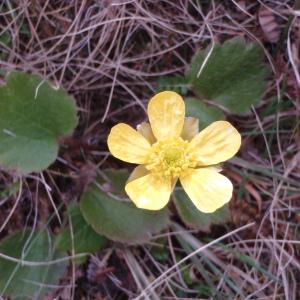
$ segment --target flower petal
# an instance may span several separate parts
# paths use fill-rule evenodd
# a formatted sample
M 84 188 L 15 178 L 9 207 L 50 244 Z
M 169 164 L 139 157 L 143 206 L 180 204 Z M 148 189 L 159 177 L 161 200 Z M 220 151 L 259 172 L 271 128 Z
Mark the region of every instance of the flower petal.
M 116 125 L 112 128 L 107 141 L 109 150 L 112 154 L 114 156 L 121 160 L 132 163 L 141 164 L 146 163 L 149 152 L 151 146 L 149 142 L 139 133 L 127 124 L 121 123 Z
M 150 173 L 150 171 L 146 169 L 147 168 L 143 165 L 138 165 L 138 166 L 134 168 L 134 169 L 131 173 L 128 179 L 127 180 L 126 184 L 130 182 L 146 175 Z
M 234 156 L 238 151 L 240 147 L 241 143 L 241 136 L 237 130 L 227 121 L 218 121 L 214 122 L 203 130 L 193 138 L 189 145 L 188 150 L 191 155 L 195 156 L 200 165 L 204 166 L 216 164 L 227 160 Z
M 149 123 L 145 122 L 141 123 L 142 124 L 137 125 L 137 131 L 141 134 L 148 140 L 150 144 L 152 144 L 156 142 L 156 139 L 153 134 L 152 129 Z
M 171 137 L 176 136 L 180 136 L 181 132 L 183 128 L 185 112 L 185 105 L 183 100 L 180 95 L 174 92 L 169 91 L 165 91 L 157 94 L 151 99 L 148 105 L 148 114 L 153 133 L 157 140 L 162 140 Z
M 184 176 L 180 177 L 180 181 L 183 188 L 190 198 L 196 207 L 201 211 L 205 213 L 211 213 L 221 207 L 228 202 L 229 202 L 232 196 L 233 187 L 231 182 L 228 178 L 217 172 L 211 169 L 207 168 L 202 168 L 200 169 L 189 169 Z
M 199 132 L 199 119 L 192 117 L 186 117 L 184 123 L 184 125 L 182 131 L 181 136 L 183 140 L 187 140 L 189 141 L 193 139 Z
M 160 177 L 155 176 L 155 175 L 151 173 L 147 175 L 142 177 L 141 177 L 126 184 L 125 190 L 129 197 L 135 204 L 139 208 L 151 210 L 159 210 L 163 208 L 168 202 L 170 197 L 171 191 L 171 181 Z

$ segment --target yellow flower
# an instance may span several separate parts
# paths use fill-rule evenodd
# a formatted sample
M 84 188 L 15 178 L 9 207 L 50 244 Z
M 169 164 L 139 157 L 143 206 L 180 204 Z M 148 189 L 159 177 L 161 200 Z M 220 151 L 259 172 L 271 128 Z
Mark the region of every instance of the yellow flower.
M 124 123 L 117 124 L 112 128 L 108 138 L 108 147 L 113 156 L 121 160 L 139 165 L 131 174 L 125 187 L 125 191 L 138 208 L 153 210 L 158 210 L 163 208 L 168 202 L 178 177 L 183 188 L 197 208 L 202 212 L 211 213 L 225 204 L 231 199 L 233 187 L 229 179 L 219 173 L 219 169 L 215 165 L 228 160 L 237 153 L 241 144 L 241 137 L 237 130 L 227 121 L 218 121 L 213 123 L 199 133 L 198 126 L 198 119 L 192 118 L 185 118 L 185 105 L 181 96 L 174 92 L 166 91 L 153 96 L 148 105 L 148 114 L 150 123 L 141 123 L 136 130 Z

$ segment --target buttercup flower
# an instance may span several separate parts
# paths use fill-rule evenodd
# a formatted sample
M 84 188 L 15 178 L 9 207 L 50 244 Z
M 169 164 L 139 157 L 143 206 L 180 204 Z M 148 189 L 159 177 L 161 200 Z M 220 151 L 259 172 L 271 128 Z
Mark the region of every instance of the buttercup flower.
M 181 96 L 174 92 L 167 91 L 156 94 L 150 101 L 148 105 L 148 114 L 150 123 L 141 123 L 136 130 L 124 123 L 117 124 L 112 128 L 108 138 L 108 147 L 113 156 L 130 163 L 139 164 L 131 174 L 125 187 L 125 191 L 138 208 L 153 210 L 160 210 L 168 203 L 172 190 L 179 179 L 183 188 L 196 207 L 202 212 L 211 213 L 225 204 L 231 199 L 233 187 L 229 179 L 219 173 L 220 169 L 216 165 L 229 159 L 237 153 L 241 144 L 241 137 L 237 130 L 227 121 L 220 121 L 214 122 L 199 133 L 198 126 L 198 119 L 192 118 L 185 118 L 185 105 Z

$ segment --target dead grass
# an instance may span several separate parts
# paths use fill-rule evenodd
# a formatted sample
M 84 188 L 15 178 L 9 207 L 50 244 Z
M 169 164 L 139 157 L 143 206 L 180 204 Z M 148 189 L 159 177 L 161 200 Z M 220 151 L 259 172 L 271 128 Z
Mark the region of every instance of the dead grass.
M 150 96 L 155 93 L 158 77 L 183 74 L 193 54 L 198 48 L 239 35 L 249 40 L 256 40 L 263 47 L 273 71 L 267 92 L 260 106 L 244 117 L 228 115 L 244 134 L 243 147 L 238 158 L 232 160 L 225 170 L 237 186 L 231 209 L 233 222 L 226 226 L 214 228 L 210 235 L 185 229 L 175 221 L 168 233 L 140 247 L 118 248 L 114 246 L 96 255 L 83 267 L 73 267 L 52 295 L 64 299 L 125 299 L 199 299 L 299 299 L 300 262 L 299 243 L 300 198 L 299 71 L 299 17 L 294 17 L 292 1 L 247 1 L 243 0 L 211 1 L 182 0 L 178 1 L 93 0 L 73 1 L 4 0 L 0 2 L 0 69 L 2 75 L 15 69 L 41 74 L 58 86 L 64 86 L 76 99 L 80 115 L 80 123 L 73 139 L 64 140 L 58 161 L 46 172 L 21 178 L 4 172 L 0 174 L 3 187 L 20 180 L 20 188 L 14 197 L 0 199 L 0 237 L 25 226 L 38 227 L 46 221 L 53 208 L 77 198 L 98 169 L 107 166 L 118 167 L 117 162 L 109 159 L 105 142 L 109 126 L 119 121 L 137 124 L 145 118 L 145 107 Z M 269 27 L 257 16 L 262 7 L 271 11 L 274 21 Z M 160 261 L 152 254 L 155 247 L 165 248 L 169 256 Z M 273 27 L 281 33 L 280 40 L 272 44 L 268 41 Z M 51 227 L 59 226 L 58 217 Z

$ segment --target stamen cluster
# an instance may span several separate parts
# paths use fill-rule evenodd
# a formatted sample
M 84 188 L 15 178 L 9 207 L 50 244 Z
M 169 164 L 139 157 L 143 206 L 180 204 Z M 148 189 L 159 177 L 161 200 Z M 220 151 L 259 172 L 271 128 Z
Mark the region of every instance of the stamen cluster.
M 161 140 L 152 145 L 151 152 L 149 158 L 149 163 L 145 166 L 148 170 L 160 176 L 174 178 L 179 177 L 184 171 L 190 167 L 195 167 L 196 163 L 188 153 L 187 154 L 188 141 L 184 141 L 181 137 L 175 137 L 164 140 Z

